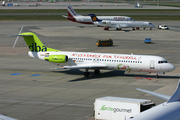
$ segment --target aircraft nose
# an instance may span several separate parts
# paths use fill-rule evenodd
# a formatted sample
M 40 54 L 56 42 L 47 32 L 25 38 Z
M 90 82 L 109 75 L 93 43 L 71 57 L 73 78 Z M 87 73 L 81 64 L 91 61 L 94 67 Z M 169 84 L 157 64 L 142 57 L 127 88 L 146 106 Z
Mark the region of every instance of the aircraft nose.
M 170 63 L 169 62 L 168 70 L 171 71 L 175 70 L 175 66 Z

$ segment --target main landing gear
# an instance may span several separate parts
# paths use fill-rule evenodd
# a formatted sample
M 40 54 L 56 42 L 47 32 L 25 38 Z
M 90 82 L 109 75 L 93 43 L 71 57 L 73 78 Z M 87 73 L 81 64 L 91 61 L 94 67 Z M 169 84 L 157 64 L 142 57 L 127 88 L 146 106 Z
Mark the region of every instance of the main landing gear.
M 100 71 L 101 70 L 98 69 L 94 70 L 94 74 L 97 75 L 101 74 L 100 73 Z M 86 77 L 89 77 L 89 73 L 87 68 L 84 73 L 85 78 Z
M 160 75 L 156 74 L 156 78 L 159 78 L 159 76 Z
M 116 28 L 116 30 L 121 30 L 121 28 Z

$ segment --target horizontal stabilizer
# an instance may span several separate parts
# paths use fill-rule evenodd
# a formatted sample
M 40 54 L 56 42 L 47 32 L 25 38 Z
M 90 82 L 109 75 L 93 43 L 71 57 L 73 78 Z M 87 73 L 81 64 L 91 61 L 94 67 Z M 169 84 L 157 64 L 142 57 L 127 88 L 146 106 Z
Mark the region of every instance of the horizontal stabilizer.
M 66 18 L 69 16 L 61 15 Z
M 150 91 L 137 88 L 138 89 L 135 89 L 140 91 L 154 96 L 165 100 L 169 100 L 171 96 L 166 95 L 157 93 Z
M 10 36 L 34 36 L 32 35 L 22 35 L 18 34 L 20 35 L 7 35 Z

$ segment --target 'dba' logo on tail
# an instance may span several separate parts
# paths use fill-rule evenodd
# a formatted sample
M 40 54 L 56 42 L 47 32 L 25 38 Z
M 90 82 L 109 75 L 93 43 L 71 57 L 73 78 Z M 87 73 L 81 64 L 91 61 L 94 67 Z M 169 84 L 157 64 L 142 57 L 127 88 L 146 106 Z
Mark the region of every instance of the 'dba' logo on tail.
M 43 46 L 37 46 L 37 44 L 35 43 L 31 43 L 33 44 L 29 46 L 29 49 L 34 52 L 46 52 L 47 51 L 47 47 Z

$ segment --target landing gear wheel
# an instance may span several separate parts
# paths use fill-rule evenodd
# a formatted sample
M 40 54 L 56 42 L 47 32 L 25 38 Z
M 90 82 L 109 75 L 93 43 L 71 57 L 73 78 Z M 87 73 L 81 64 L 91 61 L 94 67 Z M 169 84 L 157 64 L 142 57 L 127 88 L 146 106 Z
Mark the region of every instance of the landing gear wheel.
M 144 29 L 145 31 L 145 26 Z
M 109 27 L 105 27 L 104 30 L 109 30 Z
M 134 30 L 135 30 L 135 28 L 131 29 Z
M 89 77 L 89 72 L 84 72 L 84 76 L 87 77 Z
M 149 29 L 152 30 L 152 28 Z
M 158 74 L 157 73 L 156 78 L 159 78 Z
M 100 70 L 94 70 L 94 74 L 98 75 L 99 73 L 100 75 Z

